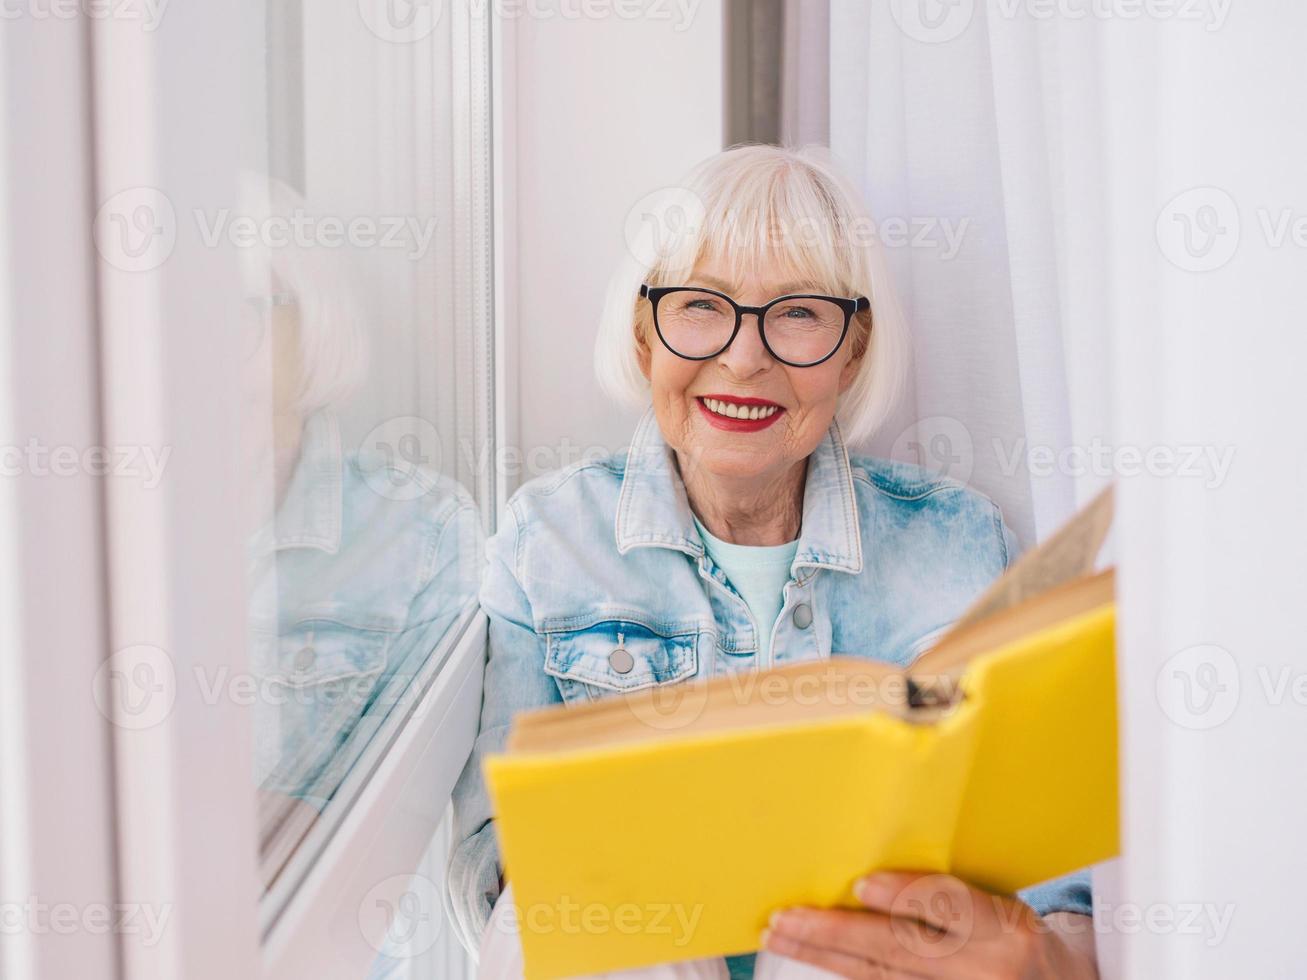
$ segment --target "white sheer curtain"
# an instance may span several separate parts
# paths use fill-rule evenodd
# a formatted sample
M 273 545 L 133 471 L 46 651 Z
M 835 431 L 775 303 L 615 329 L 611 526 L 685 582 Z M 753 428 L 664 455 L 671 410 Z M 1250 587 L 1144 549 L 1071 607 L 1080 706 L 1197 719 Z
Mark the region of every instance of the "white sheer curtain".
M 1119 485 L 1114 554 L 1119 570 L 1124 857 L 1094 876 L 1100 951 L 1106 977 L 1301 976 L 1307 937 L 1298 920 L 1307 775 L 1297 756 L 1307 728 L 1307 685 L 1300 625 L 1307 529 L 1303 498 L 1307 336 L 1302 272 L 1307 252 L 1303 59 L 1307 9 L 1288 0 L 1239 5 L 1210 0 L 1189 3 L 831 0 L 831 146 L 862 181 L 886 239 L 898 233 L 897 218 L 920 230 L 916 243 L 890 249 L 916 342 L 915 385 L 898 425 L 871 448 L 944 468 L 994 495 L 1026 545 L 1041 536 L 1109 475 Z
M 871 448 L 945 470 L 995 496 L 1024 545 L 1058 524 L 1103 481 L 1078 449 L 1106 442 L 1110 379 L 1103 279 L 1102 194 L 1097 176 L 1096 91 L 1087 47 L 1069 25 L 987 17 L 978 9 L 955 38 L 945 17 L 936 44 L 926 23 L 910 20 L 897 4 L 832 2 L 831 146 L 862 182 L 891 260 L 915 340 L 916 372 L 901 418 Z M 966 3 L 941 10 L 967 11 Z

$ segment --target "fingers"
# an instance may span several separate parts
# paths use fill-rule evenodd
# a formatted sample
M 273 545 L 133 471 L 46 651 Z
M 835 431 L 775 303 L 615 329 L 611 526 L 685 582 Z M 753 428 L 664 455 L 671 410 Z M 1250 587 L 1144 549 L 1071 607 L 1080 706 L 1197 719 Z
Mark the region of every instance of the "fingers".
M 977 938 L 988 938 L 1029 929 L 1038 931 L 1043 926 L 1039 917 L 1029 906 L 1017 899 L 988 893 L 948 874 L 897 871 L 877 873 L 859 881 L 855 886 L 855 893 L 867 908 L 900 920 L 914 919 L 935 929 Z
M 877 873 L 857 883 L 855 892 L 868 910 L 792 908 L 774 914 L 768 936 L 769 948 L 820 965 L 833 962 L 832 970 L 846 976 L 885 976 L 974 977 L 981 962 L 994 953 L 993 941 L 1007 934 L 1019 940 L 1025 933 L 1025 918 L 1034 912 L 1019 902 L 985 893 L 950 875 L 912 872 Z M 1006 943 L 1003 949 L 1016 956 L 1018 943 Z M 795 953 L 785 953 L 780 946 L 793 949 Z
M 983 914 L 984 901 L 977 902 L 976 898 L 982 896 L 960 879 L 946 874 L 909 872 L 882 872 L 860 880 L 855 886 L 855 893 L 868 909 L 898 918 L 915 920 L 937 930 L 948 931 L 973 930 L 978 910 Z
M 794 908 L 777 913 L 771 920 L 768 939 L 793 944 L 811 950 L 822 950 L 836 956 L 869 962 L 889 976 L 915 976 L 924 974 L 931 950 L 928 940 L 919 935 L 919 923 L 909 922 L 907 928 L 883 915 L 854 910 Z
M 921 980 L 922 974 L 907 972 L 885 964 L 822 946 L 803 942 L 789 935 L 770 930 L 764 933 L 763 948 L 778 955 L 805 963 L 851 980 Z

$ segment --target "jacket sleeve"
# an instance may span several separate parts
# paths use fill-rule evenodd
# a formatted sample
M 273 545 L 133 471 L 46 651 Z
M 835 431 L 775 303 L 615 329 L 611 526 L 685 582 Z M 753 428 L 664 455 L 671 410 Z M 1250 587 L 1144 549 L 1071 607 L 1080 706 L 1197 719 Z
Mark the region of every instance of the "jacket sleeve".
M 474 958 L 500 888 L 501 863 L 482 767 L 485 756 L 502 750 L 514 712 L 561 702 L 561 695 L 553 679 L 544 673 L 544 640 L 535 632 L 530 605 L 523 587 L 520 557 L 526 529 L 514 501 L 509 503 L 503 525 L 487 543 L 487 568 L 479 593 L 480 604 L 488 619 L 488 643 L 479 730 L 472 753 L 453 791 L 453 846 L 447 874 L 450 919 L 462 943 Z
M 1092 916 L 1092 896 L 1091 873 L 1088 868 L 1069 875 L 1046 882 L 1018 892 L 1018 897 L 1041 916 L 1057 912 L 1069 912 Z

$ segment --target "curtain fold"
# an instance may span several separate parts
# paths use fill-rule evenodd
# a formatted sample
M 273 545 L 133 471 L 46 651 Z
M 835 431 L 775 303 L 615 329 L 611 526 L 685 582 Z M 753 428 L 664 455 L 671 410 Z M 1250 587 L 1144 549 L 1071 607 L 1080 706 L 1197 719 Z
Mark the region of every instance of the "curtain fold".
M 1117 485 L 1117 524 L 1109 550 L 1118 568 L 1118 647 L 1123 857 L 1094 870 L 1101 975 L 1145 979 L 1301 975 L 1307 938 L 1297 921 L 1307 776 L 1298 758 L 1307 703 L 1290 692 L 1303 677 L 1301 607 L 1307 511 L 1303 506 L 1307 295 L 1301 287 L 1307 243 L 1307 154 L 1300 40 L 1307 30 L 1307 6 L 1282 0 L 1246 5 L 1210 0 L 1181 4 L 903 0 L 831 0 L 831 146 L 861 183 L 886 240 L 916 347 L 915 376 L 901 417 L 868 448 L 945 471 L 994 496 L 1025 545 L 1033 544 L 1108 479 Z M 915 243 L 888 242 L 895 218 L 928 229 Z M 968 223 L 956 251 L 947 246 L 944 222 Z
M 917 39 L 900 26 L 895 5 L 834 1 L 831 16 L 831 147 L 860 180 L 887 248 L 914 339 L 914 378 L 900 416 L 868 449 L 911 460 L 969 482 L 998 500 L 1020 541 L 1027 546 L 1056 526 L 1105 481 L 1075 461 L 1077 442 L 1105 441 L 1109 380 L 1105 367 L 1107 335 L 1072 299 L 1068 285 L 1093 245 L 1076 217 L 1088 193 L 1086 172 L 1066 155 L 1076 135 L 1066 132 L 1094 94 L 1081 83 L 1068 80 L 1063 50 L 1087 45 L 1064 25 L 988 17 L 977 5 L 964 31 L 934 43 Z

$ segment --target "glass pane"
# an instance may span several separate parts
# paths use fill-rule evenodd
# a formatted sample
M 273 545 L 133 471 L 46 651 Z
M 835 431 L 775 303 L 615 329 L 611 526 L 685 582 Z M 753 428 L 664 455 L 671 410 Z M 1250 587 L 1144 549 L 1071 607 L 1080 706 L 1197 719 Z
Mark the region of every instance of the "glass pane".
M 792 363 L 804 364 L 821 360 L 831 353 L 839 341 L 844 328 L 845 318 L 843 309 L 837 304 L 824 299 L 794 298 L 785 300 L 768 309 L 764 325 L 767 342 L 778 356 Z
M 269 887 L 340 795 L 359 760 L 376 751 L 392 710 L 430 677 L 474 608 L 484 529 L 494 487 L 468 462 L 492 457 L 482 450 L 489 430 L 488 283 L 476 257 L 484 255 L 490 216 L 478 211 L 472 185 L 479 159 L 468 128 L 467 86 L 459 87 L 454 16 L 403 29 L 371 16 L 371 3 L 317 4 L 294 0 L 267 0 L 251 20 L 245 102 L 250 126 L 237 206 L 200 217 L 209 234 L 226 236 L 239 250 L 243 275 L 242 349 L 245 353 L 241 446 L 247 538 L 248 643 L 255 674 L 252 701 L 264 884 Z
M 735 325 L 735 309 L 727 300 L 712 293 L 693 290 L 675 290 L 662 296 L 657 307 L 657 325 L 666 344 L 675 352 L 688 357 L 705 357 L 720 351 L 730 338 Z

